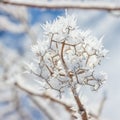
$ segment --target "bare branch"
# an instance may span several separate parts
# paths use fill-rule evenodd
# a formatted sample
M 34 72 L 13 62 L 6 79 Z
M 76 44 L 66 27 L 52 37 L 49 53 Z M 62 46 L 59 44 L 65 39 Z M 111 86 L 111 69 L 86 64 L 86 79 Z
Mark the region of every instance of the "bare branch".
M 48 1 L 43 2 L 36 0 L 38 1 L 31 0 L 27 1 L 21 0 L 18 1 L 14 0 L 2 0 L 1 3 L 6 4 L 8 4 L 20 6 L 33 7 L 40 8 L 55 9 L 65 9 L 63 8 L 72 9 L 82 9 L 97 10 L 102 10 L 111 11 L 120 10 L 120 5 L 114 3 L 104 2 L 85 2 L 75 1 L 77 2 L 71 1 L 63 1 L 59 2 L 59 5 L 57 0 L 55 3 L 55 1 L 47 2 Z

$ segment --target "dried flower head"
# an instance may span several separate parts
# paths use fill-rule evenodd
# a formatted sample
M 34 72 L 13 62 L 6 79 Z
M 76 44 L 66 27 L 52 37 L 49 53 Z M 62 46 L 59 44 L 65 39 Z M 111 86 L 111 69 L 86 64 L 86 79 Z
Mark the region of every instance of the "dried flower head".
M 37 70 L 33 70 L 31 66 L 30 69 L 34 75 L 38 77 L 38 81 L 40 81 L 41 85 L 44 89 L 48 89 L 58 91 L 58 93 L 67 92 L 65 91 L 69 89 L 70 88 L 78 89 L 76 88 L 83 85 L 86 86 L 90 86 L 94 89 L 92 90 L 97 90 L 103 83 L 106 79 L 107 78 L 105 73 L 101 72 L 97 75 L 95 71 L 96 66 L 101 63 L 101 61 L 106 55 L 108 51 L 105 49 L 102 43 L 102 39 L 98 40 L 95 36 L 92 35 L 90 31 L 81 31 L 77 25 L 77 20 L 75 16 L 71 15 L 67 15 L 64 17 L 59 17 L 51 23 L 47 22 L 46 24 L 42 25 L 44 31 L 43 36 L 43 40 L 38 40 L 36 44 L 32 45 L 32 50 L 35 55 L 35 59 L 36 59 L 33 63 Z

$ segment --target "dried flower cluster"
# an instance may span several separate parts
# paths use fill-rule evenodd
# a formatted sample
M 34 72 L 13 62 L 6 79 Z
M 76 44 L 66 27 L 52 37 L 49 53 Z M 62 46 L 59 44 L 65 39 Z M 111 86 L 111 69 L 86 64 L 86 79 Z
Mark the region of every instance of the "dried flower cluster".
M 55 20 L 52 22 L 47 22 L 46 24 L 42 25 L 41 25 L 44 31 L 43 36 L 41 40 L 36 41 L 36 43 L 32 45 L 32 51 L 34 55 L 33 63 L 29 64 L 28 63 L 29 71 L 36 77 L 32 79 L 34 79 L 39 83 L 42 92 L 50 91 L 55 92 L 61 97 L 65 95 L 66 94 L 72 95 L 74 99 L 77 106 L 76 108 L 74 105 L 75 111 L 75 113 L 72 113 L 74 118 L 78 119 L 79 120 L 88 120 L 88 114 L 86 110 L 82 104 L 81 100 L 79 96 L 79 91 L 82 85 L 83 86 L 89 86 L 94 90 L 98 90 L 106 79 L 107 79 L 107 77 L 106 73 L 100 71 L 100 73 L 96 72 L 96 68 L 101 62 L 108 52 L 104 47 L 102 43 L 102 37 L 99 41 L 96 37 L 92 36 L 90 31 L 81 31 L 77 25 L 77 19 L 72 15 L 67 15 L 67 13 L 65 17 L 59 17 Z
M 96 75 L 95 69 L 98 64 L 100 64 L 102 59 L 104 58 L 108 51 L 103 47 L 102 43 L 102 39 L 98 40 L 96 37 L 92 36 L 90 31 L 84 31 L 80 30 L 78 26 L 76 25 L 77 19 L 73 16 L 67 15 L 64 17 L 59 17 L 52 23 L 48 23 L 48 22 L 42 26 L 44 30 L 44 35 L 43 40 L 39 40 L 36 44 L 32 46 L 32 51 L 35 53 L 36 57 L 36 63 L 31 63 L 30 68 L 32 72 L 33 73 L 38 76 L 42 87 L 48 89 L 56 90 L 60 93 L 64 92 L 71 87 L 76 89 L 78 87 L 82 85 L 86 85 L 90 86 L 94 89 L 92 90 L 97 90 L 103 83 L 107 78 L 106 74 L 102 72 L 97 73 Z

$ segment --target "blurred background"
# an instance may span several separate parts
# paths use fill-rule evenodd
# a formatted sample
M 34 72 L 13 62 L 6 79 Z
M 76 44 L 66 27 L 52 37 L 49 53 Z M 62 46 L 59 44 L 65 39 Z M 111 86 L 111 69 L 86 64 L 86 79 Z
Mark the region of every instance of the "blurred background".
M 22 79 L 22 75 L 18 77 L 18 75 L 22 70 L 23 67 L 21 61 L 26 59 L 27 54 L 30 50 L 30 44 L 41 37 L 41 29 L 40 25 L 46 23 L 46 21 L 53 21 L 58 16 L 65 15 L 65 9 L 47 9 L 43 8 L 25 7 L 6 4 L 0 3 L 0 120 L 21 120 L 18 115 L 18 114 L 13 116 L 12 114 L 15 114 L 17 109 L 21 111 L 19 108 L 13 109 L 9 103 L 9 100 L 12 100 L 11 95 L 14 90 L 14 96 L 16 96 L 17 91 L 15 91 L 13 87 L 8 84 L 8 83 L 12 84 L 16 79 Z M 114 12 L 116 11 L 93 10 L 71 9 L 67 9 L 68 14 L 74 14 L 78 18 L 78 22 L 80 29 L 85 30 L 91 30 L 94 35 L 98 38 L 104 36 L 103 41 L 105 48 L 109 50 L 109 53 L 107 57 L 102 63 L 102 65 L 98 68 L 108 73 L 108 79 L 103 87 L 99 91 L 95 92 L 90 92 L 89 95 L 91 101 L 98 102 L 102 95 L 104 91 L 106 91 L 107 97 L 102 114 L 107 120 L 120 120 L 120 82 L 119 78 L 120 72 L 120 11 Z M 20 99 L 20 106 L 22 106 L 27 115 L 30 116 L 29 120 L 44 120 L 44 116 L 43 116 L 41 111 L 40 111 L 32 104 L 30 99 L 23 93 L 21 93 L 15 98 Z M 111 1 L 114 3 L 120 4 L 120 1 Z M 86 94 L 88 94 L 88 90 L 82 91 Z M 3 83 L 6 81 L 7 85 Z M 11 103 L 14 104 L 19 104 L 17 103 Z M 12 92 L 9 91 L 12 90 Z

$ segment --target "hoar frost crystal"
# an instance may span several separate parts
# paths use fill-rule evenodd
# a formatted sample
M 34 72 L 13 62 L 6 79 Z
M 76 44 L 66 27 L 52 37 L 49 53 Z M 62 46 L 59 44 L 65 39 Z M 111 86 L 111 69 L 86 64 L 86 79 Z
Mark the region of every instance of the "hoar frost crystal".
M 63 92 L 67 92 L 71 88 L 77 90 L 81 86 L 90 86 L 93 90 L 97 90 L 103 83 L 107 78 L 107 77 L 106 73 L 102 72 L 100 72 L 96 74 L 95 69 L 97 65 L 101 63 L 101 61 L 106 55 L 108 51 L 106 50 L 102 44 L 102 39 L 98 40 L 95 36 L 92 35 L 90 31 L 82 31 L 77 25 L 77 19 L 72 15 L 67 15 L 64 17 L 59 17 L 51 23 L 47 22 L 46 24 L 42 25 L 42 27 L 44 31 L 42 40 L 37 40 L 36 44 L 32 45 L 32 50 L 35 56 L 35 61 L 31 64 L 30 69 L 35 76 L 37 76 L 41 87 L 45 90 L 53 90 L 58 92 L 60 96 L 61 96 Z

